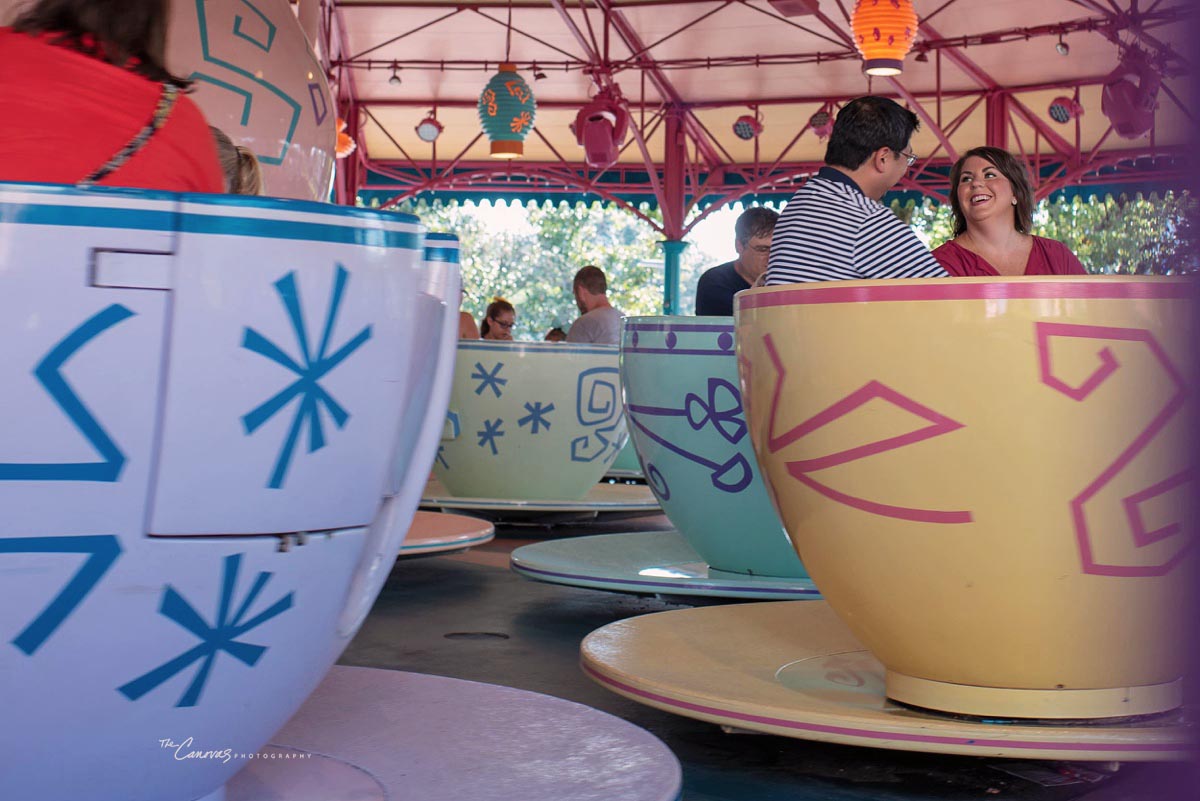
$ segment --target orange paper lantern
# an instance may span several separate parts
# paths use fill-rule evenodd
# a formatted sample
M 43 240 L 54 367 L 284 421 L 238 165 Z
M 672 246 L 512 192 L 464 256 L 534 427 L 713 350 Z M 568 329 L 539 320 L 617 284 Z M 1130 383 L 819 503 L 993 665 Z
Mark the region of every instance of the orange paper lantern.
M 335 149 L 336 158 L 344 158 L 353 153 L 357 146 L 355 141 L 345 130 L 348 124 L 341 118 L 337 118 L 337 135 Z
M 903 60 L 912 47 L 918 28 L 918 19 L 911 0 L 858 0 L 852 15 L 851 20 L 856 46 L 863 59 L 863 72 L 869 75 L 888 76 L 901 74 L 903 67 Z

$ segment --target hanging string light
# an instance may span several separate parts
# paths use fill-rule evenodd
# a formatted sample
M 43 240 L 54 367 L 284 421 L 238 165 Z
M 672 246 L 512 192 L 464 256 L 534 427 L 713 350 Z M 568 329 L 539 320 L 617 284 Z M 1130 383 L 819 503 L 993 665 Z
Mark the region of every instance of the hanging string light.
M 810 117 L 809 124 L 810 129 L 815 133 L 820 141 L 824 141 L 830 136 L 833 127 L 834 119 L 828 110 L 824 106 Z
M 893 76 L 903 72 L 903 60 L 912 47 L 917 33 L 918 21 L 911 0 L 858 0 L 850 19 L 856 46 L 863 59 L 863 73 L 874 76 Z
M 488 82 L 479 98 L 478 111 L 482 127 L 490 142 L 490 153 L 493 158 L 507 159 L 520 158 L 523 154 L 523 141 L 533 127 L 536 114 L 536 101 L 529 85 L 516 71 L 516 66 L 511 60 L 512 4 L 509 0 L 505 61 L 499 65 L 499 70 Z

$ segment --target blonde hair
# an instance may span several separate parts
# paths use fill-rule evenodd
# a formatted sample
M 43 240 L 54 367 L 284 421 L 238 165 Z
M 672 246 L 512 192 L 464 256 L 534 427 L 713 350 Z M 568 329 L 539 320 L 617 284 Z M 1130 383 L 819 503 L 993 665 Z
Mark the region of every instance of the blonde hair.
M 209 126 L 215 141 L 219 161 L 226 180 L 226 189 L 228 193 L 244 195 L 261 195 L 263 190 L 263 179 L 259 161 L 249 149 L 239 145 L 235 145 L 228 135 L 214 126 Z

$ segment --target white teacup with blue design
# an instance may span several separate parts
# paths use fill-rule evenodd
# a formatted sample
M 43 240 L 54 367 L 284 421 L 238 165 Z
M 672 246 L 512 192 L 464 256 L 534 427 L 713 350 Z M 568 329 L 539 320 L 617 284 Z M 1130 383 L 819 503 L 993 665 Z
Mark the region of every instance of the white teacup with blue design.
M 622 328 L 621 377 L 625 392 L 627 423 L 648 483 L 673 525 L 711 568 L 724 572 L 787 578 L 807 578 L 807 573 L 797 556 L 768 497 L 750 443 L 739 389 L 732 317 L 625 317 Z
M 439 443 L 456 353 L 461 282 L 458 238 L 453 234 L 427 233 L 425 237 L 424 258 L 420 269 L 415 309 L 411 324 L 414 330 L 427 334 L 436 333 L 436 346 L 414 350 L 408 369 L 408 393 L 399 412 L 401 421 L 391 475 L 383 504 L 370 528 L 368 537 L 369 567 L 358 572 L 350 595 L 361 600 L 357 605 L 347 606 L 340 623 L 341 630 L 357 630 L 391 572 L 394 555 L 405 539 L 415 510 L 420 501 Z
M 606 472 L 627 440 L 623 416 L 618 366 L 619 350 L 614 346 L 561 343 L 460 340 L 447 421 L 440 450 L 434 464 L 435 475 L 454 496 L 513 500 L 581 500 Z
M 394 560 L 399 541 L 381 555 L 370 533 L 395 467 L 393 444 L 407 434 L 399 411 L 409 393 L 413 352 L 438 352 L 442 333 L 412 325 L 421 284 L 422 228 L 412 216 L 263 198 L 0 184 L 0 500 L 0 781 L 5 799 L 191 801 L 216 792 L 296 711 L 354 635 L 345 613 L 369 606 L 378 585 L 365 578 L 380 559 Z M 193 751 L 210 753 L 208 758 L 176 759 Z

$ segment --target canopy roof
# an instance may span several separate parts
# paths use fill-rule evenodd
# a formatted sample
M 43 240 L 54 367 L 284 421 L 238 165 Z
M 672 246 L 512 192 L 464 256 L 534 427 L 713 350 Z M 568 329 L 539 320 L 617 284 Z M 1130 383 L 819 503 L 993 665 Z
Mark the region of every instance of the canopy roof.
M 891 96 L 917 111 L 923 123 L 911 146 L 921 159 L 899 188 L 944 198 L 947 168 L 960 152 L 984 143 L 1024 154 L 1037 177 L 1040 198 L 1068 186 L 1127 181 L 1169 183 L 1184 173 L 1184 147 L 1196 127 L 1188 101 L 1192 66 L 1183 56 L 1195 0 L 914 0 L 920 23 L 916 44 L 897 79 L 864 76 L 850 33 L 851 0 L 819 0 L 814 13 L 784 16 L 785 0 L 421 0 L 320 0 L 322 25 L 320 48 L 359 151 L 343 165 L 340 191 L 344 200 L 359 189 L 386 191 L 396 200 L 431 191 L 481 191 L 490 195 L 584 193 L 619 202 L 658 201 L 664 208 L 664 233 L 675 239 L 697 220 L 691 209 L 749 194 L 784 195 L 821 163 L 825 144 L 807 124 L 814 113 L 867 93 Z M 526 138 L 524 159 L 514 162 L 493 161 L 475 107 L 484 85 L 503 60 L 515 62 L 537 97 L 536 129 Z M 1141 52 L 1162 78 L 1154 129 L 1133 141 L 1117 136 L 1101 109 L 1101 85 L 1131 47 Z M 602 87 L 619 92 L 632 113 L 631 133 L 616 165 L 605 170 L 588 169 L 570 126 L 579 108 Z M 1083 115 L 1064 124 L 1052 121 L 1047 108 L 1060 95 L 1081 104 Z M 413 127 L 431 111 L 446 128 L 433 145 L 419 140 Z M 735 137 L 731 123 L 743 114 L 760 117 L 763 132 L 749 141 Z

